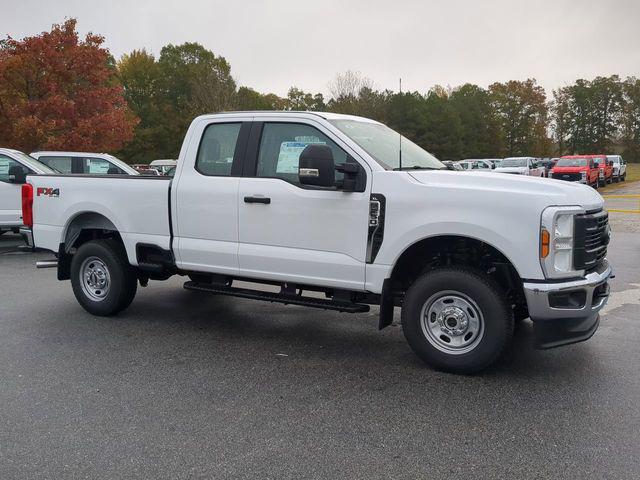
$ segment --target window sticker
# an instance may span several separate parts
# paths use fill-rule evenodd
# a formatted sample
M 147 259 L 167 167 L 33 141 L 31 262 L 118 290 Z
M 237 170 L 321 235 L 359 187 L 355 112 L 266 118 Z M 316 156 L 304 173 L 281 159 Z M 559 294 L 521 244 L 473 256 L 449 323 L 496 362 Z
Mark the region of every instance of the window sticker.
M 309 136 L 304 137 L 295 137 L 296 141 L 290 142 L 282 142 L 281 145 L 276 168 L 276 173 L 291 174 L 298 174 L 299 158 L 301 153 L 308 144 L 317 144 L 326 145 L 326 142 L 320 141 L 317 137 Z

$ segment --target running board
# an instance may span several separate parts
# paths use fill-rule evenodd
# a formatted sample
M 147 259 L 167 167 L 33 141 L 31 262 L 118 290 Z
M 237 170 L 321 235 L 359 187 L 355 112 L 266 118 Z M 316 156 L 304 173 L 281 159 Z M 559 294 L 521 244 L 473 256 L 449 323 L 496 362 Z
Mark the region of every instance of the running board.
M 310 297 L 306 297 L 254 290 L 230 287 L 223 285 L 210 284 L 187 281 L 184 285 L 184 289 L 234 296 L 244 298 L 297 305 L 301 306 L 352 313 L 368 312 L 370 309 L 369 305 L 363 304 L 345 302 L 341 302 Z

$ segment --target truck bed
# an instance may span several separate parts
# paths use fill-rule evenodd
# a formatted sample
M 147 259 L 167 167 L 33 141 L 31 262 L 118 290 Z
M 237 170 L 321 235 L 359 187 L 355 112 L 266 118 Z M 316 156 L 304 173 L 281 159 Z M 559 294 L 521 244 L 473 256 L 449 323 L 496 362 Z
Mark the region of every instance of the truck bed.
M 170 246 L 169 192 L 171 181 L 171 177 L 155 176 L 101 175 L 34 175 L 28 177 L 27 182 L 33 186 L 33 235 L 38 247 L 58 252 L 60 244 L 64 243 L 68 228 L 74 221 L 105 222 L 100 216 L 113 224 L 122 237 L 130 262 L 137 266 L 135 247 L 137 243 L 147 243 L 156 245 L 168 250 Z

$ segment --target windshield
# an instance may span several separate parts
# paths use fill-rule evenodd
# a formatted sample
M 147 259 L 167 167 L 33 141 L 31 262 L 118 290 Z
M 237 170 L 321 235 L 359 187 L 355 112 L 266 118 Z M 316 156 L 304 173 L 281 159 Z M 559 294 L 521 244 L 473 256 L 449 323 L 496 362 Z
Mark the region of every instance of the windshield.
M 527 167 L 527 159 L 525 158 L 505 158 L 501 163 L 500 167 Z
M 128 164 L 114 156 L 107 153 L 106 157 L 108 157 L 111 162 L 117 166 L 127 174 L 130 175 L 139 175 L 140 173 Z
M 330 122 L 361 147 L 386 169 L 399 169 L 400 137 L 399 133 L 382 124 L 352 120 L 333 120 Z M 435 157 L 420 147 L 402 136 L 402 169 L 447 169 L 444 165 Z
M 562 158 L 557 161 L 556 166 L 561 167 L 574 167 L 587 166 L 587 161 L 589 161 L 585 158 L 574 158 L 570 159 L 566 158 Z
M 13 155 L 18 159 L 22 161 L 25 165 L 29 167 L 37 173 L 48 174 L 53 174 L 60 173 L 59 171 L 41 162 L 33 157 L 22 152 L 16 151 L 12 151 Z

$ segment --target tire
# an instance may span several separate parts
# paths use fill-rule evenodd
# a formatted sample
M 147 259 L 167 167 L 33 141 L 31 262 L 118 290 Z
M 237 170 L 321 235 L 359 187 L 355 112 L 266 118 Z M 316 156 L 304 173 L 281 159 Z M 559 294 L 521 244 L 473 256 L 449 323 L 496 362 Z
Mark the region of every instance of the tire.
M 606 185 L 606 180 L 602 181 L 598 180 L 598 187 L 605 187 Z
M 617 175 L 614 180 L 615 183 L 619 183 L 620 181 L 620 177 L 621 179 L 620 175 Z
M 405 338 L 416 355 L 433 368 L 451 373 L 468 374 L 476 373 L 486 368 L 496 361 L 510 344 L 514 329 L 514 316 L 509 304 L 505 300 L 504 293 L 495 281 L 480 272 L 465 268 L 448 267 L 432 270 L 416 280 L 407 291 L 402 308 L 402 324 Z
M 599 186 L 599 182 L 597 181 L 590 186 L 596 190 L 598 190 Z
M 622 176 L 621 181 L 624 181 L 622 182 L 626 181 L 626 170 L 625 172 Z
M 137 278 L 135 270 L 129 263 L 125 250 L 119 242 L 110 239 L 91 241 L 83 244 L 72 258 L 70 273 L 72 286 L 75 297 L 83 308 L 90 313 L 97 316 L 112 316 L 125 309 L 130 305 L 134 298 L 137 290 Z

